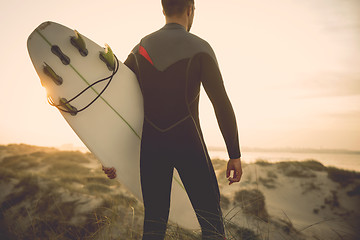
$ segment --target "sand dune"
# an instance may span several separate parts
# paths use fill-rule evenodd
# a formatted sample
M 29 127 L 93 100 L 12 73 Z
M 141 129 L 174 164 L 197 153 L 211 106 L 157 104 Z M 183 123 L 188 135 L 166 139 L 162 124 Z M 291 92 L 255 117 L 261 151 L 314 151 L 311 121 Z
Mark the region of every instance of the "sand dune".
M 238 225 L 246 226 L 255 231 L 265 232 L 267 228 L 270 229 L 267 235 L 271 239 L 358 239 L 360 222 L 360 174 L 333 168 L 326 168 L 321 163 L 314 161 L 304 162 L 282 162 L 274 164 L 263 162 L 245 165 L 242 180 L 239 185 L 226 186 L 226 179 L 219 177 L 225 174 L 225 164 L 218 172 L 219 179 L 222 183 L 221 190 L 224 198 L 228 198 L 233 203 L 224 210 L 225 215 Z M 267 211 L 268 219 L 254 218 L 254 214 L 244 214 L 244 204 L 255 205 L 257 199 L 265 202 L 265 208 L 254 211 Z M 262 193 L 252 202 L 236 201 L 236 197 L 242 191 L 258 191 Z M 233 217 L 234 209 L 239 209 L 240 213 Z M 276 228 L 279 224 L 283 226 L 283 232 Z
M 107 179 L 101 170 L 101 164 L 89 153 L 73 152 L 27 145 L 0 146 L 0 239 L 141 239 L 143 211 L 142 205 L 116 181 Z M 360 174 L 333 168 L 328 168 L 316 161 L 298 162 L 284 162 L 273 164 L 261 161 L 243 166 L 244 174 L 240 183 L 228 186 L 225 177 L 226 162 L 221 160 L 213 160 L 221 190 L 221 202 L 226 222 L 226 228 L 229 239 L 242 239 L 255 240 L 260 239 L 344 239 L 348 240 L 359 239 L 360 213 Z M 167 239 L 198 239 L 200 234 L 170 226 L 167 233 Z

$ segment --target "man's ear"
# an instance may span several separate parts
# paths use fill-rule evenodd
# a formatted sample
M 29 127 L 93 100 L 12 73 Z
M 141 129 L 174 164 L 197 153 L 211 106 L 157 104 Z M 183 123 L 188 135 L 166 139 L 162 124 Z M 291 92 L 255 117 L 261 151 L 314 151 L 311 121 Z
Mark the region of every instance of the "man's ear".
M 187 8 L 187 16 L 190 16 L 191 15 L 192 7 L 190 4 Z

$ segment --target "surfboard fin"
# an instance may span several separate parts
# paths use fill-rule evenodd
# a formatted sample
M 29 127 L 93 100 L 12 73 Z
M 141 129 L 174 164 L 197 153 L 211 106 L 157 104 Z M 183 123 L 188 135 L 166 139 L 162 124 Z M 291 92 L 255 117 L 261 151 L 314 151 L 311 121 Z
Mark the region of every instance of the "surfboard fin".
M 73 106 L 64 98 L 60 98 L 60 100 L 61 106 L 65 107 L 67 111 L 68 112 L 73 116 L 75 116 L 77 114 L 78 110 Z
M 48 64 L 44 62 L 43 70 L 45 74 L 49 76 L 55 83 L 55 84 L 60 85 L 64 82 L 63 81 L 62 77 L 61 77 L 55 73 L 55 72 Z
M 88 50 L 87 50 L 85 42 L 83 38 L 80 33 L 76 30 L 74 30 L 75 34 L 75 36 L 72 36 L 70 39 L 71 44 L 78 49 L 81 55 L 85 57 L 86 56 L 88 55 Z
M 99 56 L 102 61 L 106 63 L 107 66 L 110 71 L 114 71 L 115 69 L 115 57 L 109 45 L 105 44 L 105 50 L 100 52 Z

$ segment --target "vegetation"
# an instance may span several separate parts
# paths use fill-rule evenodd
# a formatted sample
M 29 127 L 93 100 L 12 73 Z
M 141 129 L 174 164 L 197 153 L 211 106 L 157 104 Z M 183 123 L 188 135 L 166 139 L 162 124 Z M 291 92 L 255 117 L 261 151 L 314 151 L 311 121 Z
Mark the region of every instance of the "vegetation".
M 108 179 L 102 171 L 100 166 L 91 154 L 84 154 L 79 152 L 50 150 L 42 151 L 38 148 L 25 145 L 19 145 L 19 151 L 16 151 L 16 145 L 11 145 L 7 156 L 0 159 L 0 186 L 2 191 L 9 191 L 0 201 L 0 239 L 58 239 L 62 240 L 79 239 L 129 239 L 133 240 L 141 239 L 143 214 L 142 204 L 133 197 L 116 181 Z M 166 240 L 175 240 L 179 239 L 190 240 L 200 239 L 199 233 L 188 231 L 170 223 L 166 235 Z M 98 164 L 99 168 L 89 168 L 87 164 Z M 1 146 L 0 151 L 6 151 L 7 147 Z
M 256 164 L 262 166 L 268 166 L 273 164 L 267 161 L 268 160 L 261 159 L 257 159 L 255 163 Z
M 59 151 L 55 149 L 24 145 L 0 146 L 0 239 L 57 239 L 61 240 L 74 239 L 128 239 L 134 240 L 141 239 L 143 212 L 142 204 L 133 197 L 116 181 L 107 179 L 101 170 L 101 166 L 92 154 L 86 153 L 66 151 Z M 252 189 L 254 183 L 265 186 L 264 192 L 269 191 L 279 186 L 279 182 L 286 176 L 298 178 L 304 194 L 320 191 L 319 185 L 313 181 L 318 171 L 327 174 L 328 178 L 346 188 L 345 193 L 353 199 L 360 195 L 360 173 L 324 166 L 316 161 L 270 163 L 265 160 L 257 160 L 256 165 L 263 167 L 259 176 L 255 174 L 247 174 L 239 185 L 240 190 L 219 196 L 222 209 L 227 210 L 234 208 L 241 218 L 254 219 L 247 227 L 238 225 L 227 218 L 225 224 L 228 240 L 259 240 L 270 239 L 265 227 L 274 226 L 279 233 L 283 239 L 294 239 L 291 234 L 301 235 L 294 227 L 289 219 L 275 221 L 274 216 L 270 216 L 267 211 L 264 194 L 257 189 Z M 320 216 L 325 208 L 340 211 L 344 205 L 338 190 L 329 192 L 318 206 L 311 208 L 313 213 Z M 199 232 L 191 232 L 170 223 L 166 235 L 166 240 L 194 240 L 201 239 Z M 214 160 L 214 168 L 222 172 L 226 167 L 226 161 L 220 160 Z M 245 174 L 247 165 L 243 165 Z M 245 179 L 249 178 L 247 185 Z M 259 226 L 263 224 L 264 228 Z
M 317 176 L 310 170 L 320 171 L 320 167 L 318 166 L 322 166 L 322 164 L 312 160 L 310 161 L 299 162 L 295 161 L 287 161 L 276 163 L 277 167 L 280 171 L 282 171 L 285 176 L 303 178 L 312 178 Z
M 353 189 L 347 192 L 348 195 L 351 196 L 360 196 L 360 184 L 357 184 Z
M 260 240 L 261 238 L 253 231 L 247 228 L 237 226 L 237 225 L 230 223 L 226 223 L 225 225 L 228 232 L 230 236 L 237 236 L 230 239 L 247 240 Z
M 331 179 L 333 181 L 338 183 L 343 187 L 347 186 L 349 184 L 354 182 L 354 180 L 359 179 L 360 179 L 360 174 L 359 172 L 351 171 L 340 169 L 333 167 L 329 167 L 327 168 L 328 178 Z
M 8 156 L 2 159 L 0 171 L 0 184 L 7 183 L 7 187 L 11 190 L 0 203 L 1 239 L 93 239 L 107 232 L 108 239 L 113 239 L 110 229 L 115 228 L 114 224 L 121 224 L 121 230 L 120 235 L 127 239 L 139 239 L 141 230 L 141 220 L 143 213 L 141 205 L 132 197 L 120 191 L 121 187 L 118 182 L 107 179 L 100 168 L 92 170 L 84 165 L 90 163 L 91 156 L 77 152 L 62 152 L 53 150 L 46 152 L 32 152 L 26 146 L 20 146 L 20 149 L 26 149 L 26 154 Z M 10 151 L 16 152 L 12 145 Z
M 287 176 L 290 177 L 297 177 L 302 178 L 313 177 L 317 176 L 311 171 L 326 171 L 327 168 L 322 164 L 319 162 L 315 160 L 295 161 L 286 161 L 275 163 L 271 163 L 267 161 L 262 159 L 259 159 L 254 163 L 260 166 L 267 166 L 276 165 L 279 170 Z M 268 176 L 271 177 L 276 178 L 276 176 Z
M 305 182 L 301 184 L 301 185 L 303 189 L 302 194 L 305 194 L 312 191 L 316 191 L 320 190 L 320 187 L 315 183 L 311 181 L 307 181 L 309 182 Z
M 265 205 L 265 198 L 262 192 L 256 189 L 251 189 L 253 190 L 241 190 L 235 193 L 234 201 L 242 208 L 244 213 L 250 215 L 255 216 L 265 221 L 267 221 L 269 216 L 266 210 Z

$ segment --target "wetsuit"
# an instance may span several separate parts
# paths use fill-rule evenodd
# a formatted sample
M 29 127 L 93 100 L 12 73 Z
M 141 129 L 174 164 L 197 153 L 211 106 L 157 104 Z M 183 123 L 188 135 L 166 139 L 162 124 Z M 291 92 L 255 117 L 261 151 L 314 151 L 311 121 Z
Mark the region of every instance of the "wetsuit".
M 203 239 L 224 239 L 224 232 L 222 215 L 220 207 L 220 196 L 216 176 L 205 145 L 199 123 L 198 109 L 200 86 L 202 84 L 214 107 L 217 119 L 227 147 L 230 158 L 239 158 L 240 154 L 236 120 L 231 104 L 227 96 L 214 52 L 207 42 L 186 31 L 184 27 L 175 23 L 169 23 L 159 30 L 143 38 L 128 57 L 125 63 L 137 76 L 143 94 L 145 117 L 142 136 L 140 165 L 142 190 L 145 210 L 144 230 L 143 239 L 163 239 L 169 212 L 172 177 L 174 167 L 177 169 L 197 216 L 202 229 Z

